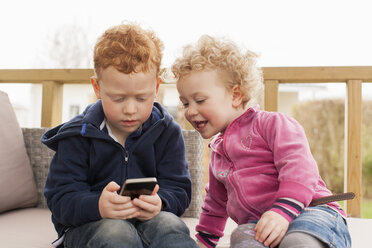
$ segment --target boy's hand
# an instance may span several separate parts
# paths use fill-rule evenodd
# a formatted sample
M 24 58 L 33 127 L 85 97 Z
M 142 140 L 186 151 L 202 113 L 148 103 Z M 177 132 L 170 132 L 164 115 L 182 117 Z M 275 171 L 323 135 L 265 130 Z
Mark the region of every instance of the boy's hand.
M 139 208 L 139 215 L 135 217 L 141 221 L 145 221 L 151 219 L 160 213 L 162 205 L 162 202 L 160 198 L 157 193 L 159 189 L 159 185 L 156 185 L 151 195 L 140 195 L 140 197 L 132 200 L 133 205 Z
M 120 186 L 116 183 L 112 181 L 106 185 L 106 186 L 103 190 L 99 199 L 99 211 L 102 218 L 123 219 L 128 219 L 133 218 L 138 216 L 139 212 L 138 208 L 132 204 L 130 197 L 118 195 L 116 190 L 120 190 Z
M 256 235 L 255 238 L 266 246 L 275 247 L 280 243 L 287 231 L 289 226 L 289 222 L 285 218 L 279 214 L 273 211 L 267 211 L 262 215 L 255 228 Z

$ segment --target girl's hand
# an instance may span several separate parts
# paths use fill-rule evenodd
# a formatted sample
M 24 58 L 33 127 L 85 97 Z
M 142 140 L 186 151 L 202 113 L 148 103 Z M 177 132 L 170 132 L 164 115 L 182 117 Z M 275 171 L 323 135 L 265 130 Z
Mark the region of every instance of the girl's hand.
M 256 240 L 262 243 L 266 246 L 275 247 L 280 243 L 287 231 L 289 226 L 289 222 L 285 218 L 279 214 L 273 211 L 267 211 L 262 215 L 255 228 L 256 235 L 255 236 Z
M 201 241 L 197 240 L 196 242 L 199 247 L 202 248 L 207 248 Z
M 133 199 L 132 201 L 133 205 L 137 207 L 139 210 L 139 214 L 136 218 L 142 221 L 148 220 L 159 214 L 161 210 L 162 206 L 162 202 L 160 198 L 157 193 L 159 189 L 159 185 L 156 185 L 154 190 L 151 195 L 142 195 L 138 198 Z

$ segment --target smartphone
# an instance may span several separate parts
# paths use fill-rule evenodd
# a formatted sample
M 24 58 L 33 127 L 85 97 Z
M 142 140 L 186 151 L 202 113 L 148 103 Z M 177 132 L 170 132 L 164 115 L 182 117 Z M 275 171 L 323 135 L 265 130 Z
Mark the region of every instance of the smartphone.
M 141 195 L 151 195 L 157 183 L 157 179 L 154 177 L 149 177 L 145 178 L 135 178 L 127 179 L 124 183 L 120 192 L 120 195 L 126 196 L 130 196 L 131 198 L 132 199 L 137 198 Z

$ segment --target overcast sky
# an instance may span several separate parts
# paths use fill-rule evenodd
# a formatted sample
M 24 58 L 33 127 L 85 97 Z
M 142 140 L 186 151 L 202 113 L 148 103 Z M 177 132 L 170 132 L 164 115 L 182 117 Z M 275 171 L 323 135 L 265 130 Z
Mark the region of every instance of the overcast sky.
M 75 25 L 84 29 L 88 35 L 90 51 L 99 35 L 109 27 L 127 21 L 137 22 L 144 27 L 153 29 L 163 41 L 165 45 L 163 66 L 169 67 L 185 44 L 196 41 L 202 34 L 207 34 L 228 37 L 240 45 L 252 50 L 260 55 L 259 62 L 260 66 L 337 66 L 372 65 L 372 1 L 350 0 L 313 0 L 309 1 L 295 0 L 227 0 L 223 1 L 213 0 L 148 0 L 91 0 L 87 1 L 77 0 L 0 0 L 0 69 L 35 68 L 49 68 L 48 63 L 39 59 L 45 53 L 46 43 L 51 34 L 65 25 Z

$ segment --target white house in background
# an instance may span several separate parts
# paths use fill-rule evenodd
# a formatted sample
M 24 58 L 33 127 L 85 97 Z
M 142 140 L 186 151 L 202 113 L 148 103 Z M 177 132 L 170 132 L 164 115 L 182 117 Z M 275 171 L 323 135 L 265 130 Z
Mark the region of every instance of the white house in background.
M 279 86 L 278 107 L 278 111 L 292 116 L 292 110 L 294 105 L 299 102 L 314 99 L 319 99 L 323 95 L 327 94 L 328 90 L 327 86 L 323 84 L 280 84 Z
M 73 117 L 83 112 L 87 105 L 96 101 L 96 97 L 93 90 L 92 86 L 89 84 L 65 84 L 63 90 L 63 101 L 62 118 L 62 122 L 65 122 L 69 120 Z

